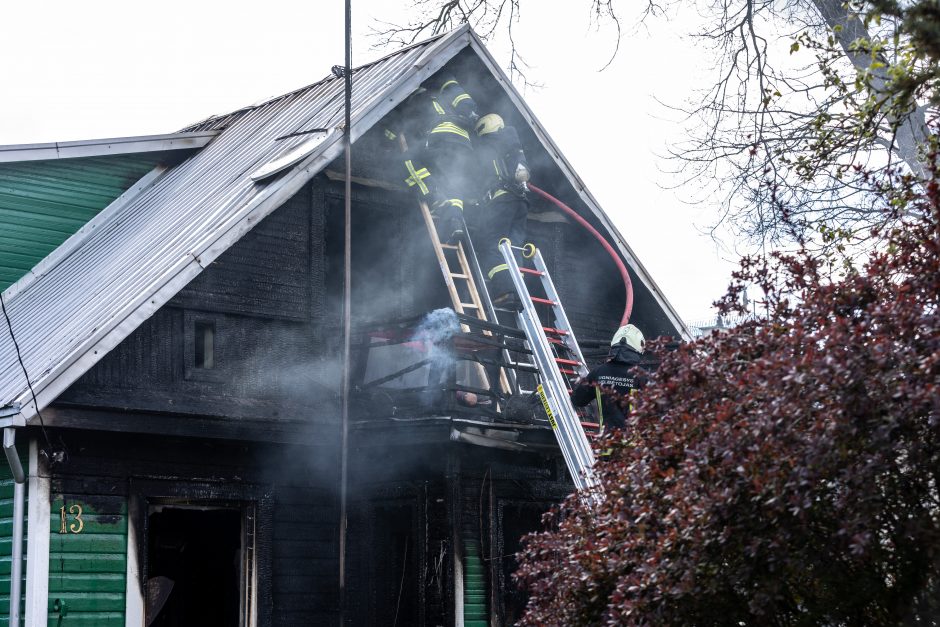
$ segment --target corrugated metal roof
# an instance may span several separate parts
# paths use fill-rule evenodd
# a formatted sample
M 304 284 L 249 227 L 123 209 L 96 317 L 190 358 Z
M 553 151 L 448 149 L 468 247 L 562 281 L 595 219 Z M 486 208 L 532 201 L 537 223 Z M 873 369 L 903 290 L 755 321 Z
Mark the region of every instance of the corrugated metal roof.
M 140 156 L 132 155 L 18 163 L 0 163 L 0 246 L 0 290 L 5 289 L 24 275 L 32 268 L 159 163 L 160 155 L 148 154 Z
M 313 85 L 262 104 L 198 125 L 200 129 L 225 128 L 224 132 L 194 156 L 166 172 L 134 196 L 98 215 L 98 223 L 64 256 L 6 290 L 4 298 L 24 360 L 42 409 L 217 257 L 342 152 L 341 133 L 337 133 L 294 168 L 280 176 L 256 184 L 248 176 L 261 165 L 305 140 L 303 135 L 282 140 L 276 138 L 307 129 L 339 126 L 343 118 L 343 81 L 331 76 Z M 469 42 L 469 30 L 465 28 L 409 48 L 356 70 L 353 76 L 352 128 L 354 140 L 395 106 Z M 22 418 L 31 419 L 37 413 L 8 333 L 0 333 L 0 406 L 20 401 Z
M 221 134 L 203 150 L 100 214 L 97 221 L 71 249 L 7 290 L 4 296 L 41 409 L 49 403 L 251 228 L 299 190 L 308 180 L 342 153 L 341 133 L 334 133 L 300 163 L 279 176 L 254 183 L 249 176 L 262 165 L 307 140 L 305 135 L 278 140 L 292 133 L 340 126 L 343 114 L 343 81 L 331 77 L 259 105 L 200 122 L 186 131 L 222 130 Z M 354 141 L 463 49 L 471 46 L 532 126 L 590 210 L 608 228 L 620 250 L 641 280 L 648 285 L 678 330 L 685 327 L 601 210 L 475 34 L 464 26 L 448 34 L 411 47 L 356 70 L 353 75 L 352 136 Z M 22 406 L 20 423 L 36 414 L 8 334 L 0 334 L 0 406 L 18 401 Z

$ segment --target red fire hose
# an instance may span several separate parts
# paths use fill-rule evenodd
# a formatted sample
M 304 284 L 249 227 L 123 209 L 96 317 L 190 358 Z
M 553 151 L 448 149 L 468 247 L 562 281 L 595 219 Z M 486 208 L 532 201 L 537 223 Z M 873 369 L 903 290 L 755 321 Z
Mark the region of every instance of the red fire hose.
M 587 221 L 564 203 L 541 189 L 529 183 L 529 189 L 558 207 L 591 233 L 606 250 L 616 265 L 621 275 L 624 284 L 626 295 L 625 306 L 620 326 L 627 325 L 633 309 L 633 286 L 627 269 L 618 254 L 602 235 Z

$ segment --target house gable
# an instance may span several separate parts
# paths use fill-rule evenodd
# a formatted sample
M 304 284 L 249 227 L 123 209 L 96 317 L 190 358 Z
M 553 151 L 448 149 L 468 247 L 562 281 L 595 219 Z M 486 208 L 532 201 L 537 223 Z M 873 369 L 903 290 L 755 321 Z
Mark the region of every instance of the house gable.
M 189 130 L 223 130 L 219 137 L 200 153 L 171 170 L 112 220 L 110 224 L 53 273 L 7 304 L 18 336 L 24 337 L 23 351 L 40 407 L 47 405 L 162 307 L 268 215 L 298 193 L 311 177 L 327 168 L 341 153 L 338 133 L 286 173 L 255 183 L 249 174 L 302 142 L 304 130 L 336 124 L 335 98 L 341 91 L 340 81 L 327 80 L 256 107 L 202 123 Z M 357 70 L 354 79 L 353 136 L 361 150 L 377 122 L 428 77 L 449 62 L 482 66 L 478 88 L 500 106 L 526 135 L 524 139 L 537 164 L 552 172 L 544 187 L 565 200 L 614 237 L 634 273 L 638 293 L 636 317 L 656 333 L 682 333 L 681 323 L 603 214 L 580 184 L 573 172 L 472 32 L 464 28 Z M 0 376 L 0 402 L 21 404 L 20 420 L 36 415 L 22 372 L 11 368 Z M 41 303 L 68 303 L 69 311 L 50 310 L 47 314 L 64 322 L 50 327 L 42 317 L 29 313 Z M 600 273 L 594 294 L 616 293 L 618 288 Z M 595 327 L 606 327 L 618 317 L 615 304 Z M 561 285 L 584 286 L 584 277 L 560 278 Z M 13 359 L 9 340 L 0 339 L 0 354 Z M 591 301 L 590 297 L 576 298 L 578 303 Z

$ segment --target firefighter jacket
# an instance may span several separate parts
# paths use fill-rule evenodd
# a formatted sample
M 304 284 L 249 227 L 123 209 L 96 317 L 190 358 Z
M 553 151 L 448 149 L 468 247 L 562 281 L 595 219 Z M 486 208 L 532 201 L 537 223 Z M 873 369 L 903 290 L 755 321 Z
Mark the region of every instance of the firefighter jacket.
M 476 116 L 476 105 L 471 96 L 467 94 L 453 76 L 445 74 L 436 77 L 426 83 L 424 87 L 407 99 L 404 104 L 389 115 L 385 133 L 387 139 L 397 142 L 397 135 L 403 132 L 411 149 L 427 148 L 432 149 L 442 144 L 457 143 L 470 147 L 470 128 Z
M 520 165 L 528 169 L 527 161 L 516 130 L 512 126 L 507 126 L 498 131 L 479 136 L 476 140 L 475 148 L 481 156 L 483 177 L 482 190 L 485 198 L 493 200 L 507 193 L 511 193 L 518 197 L 524 194 L 525 188 L 515 180 L 515 172 Z
M 625 427 L 625 417 L 630 411 L 631 396 L 645 385 L 647 377 L 645 372 L 636 373 L 634 369 L 643 365 L 642 355 L 624 346 L 611 347 L 610 357 L 607 362 L 595 368 L 576 386 L 571 395 L 572 404 L 576 407 L 586 406 L 593 400 L 598 400 L 599 421 L 602 426 L 621 429 Z

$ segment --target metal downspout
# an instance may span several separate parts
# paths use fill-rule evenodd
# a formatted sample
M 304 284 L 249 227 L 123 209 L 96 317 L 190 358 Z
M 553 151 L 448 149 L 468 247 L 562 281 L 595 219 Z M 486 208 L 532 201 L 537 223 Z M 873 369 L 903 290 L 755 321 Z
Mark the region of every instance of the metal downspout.
M 22 595 L 22 562 L 25 496 L 26 488 L 25 484 L 26 476 L 20 459 L 15 447 L 16 427 L 5 427 L 3 434 L 3 448 L 14 479 L 14 494 L 12 544 L 9 621 L 11 627 L 20 625 L 20 599 Z

